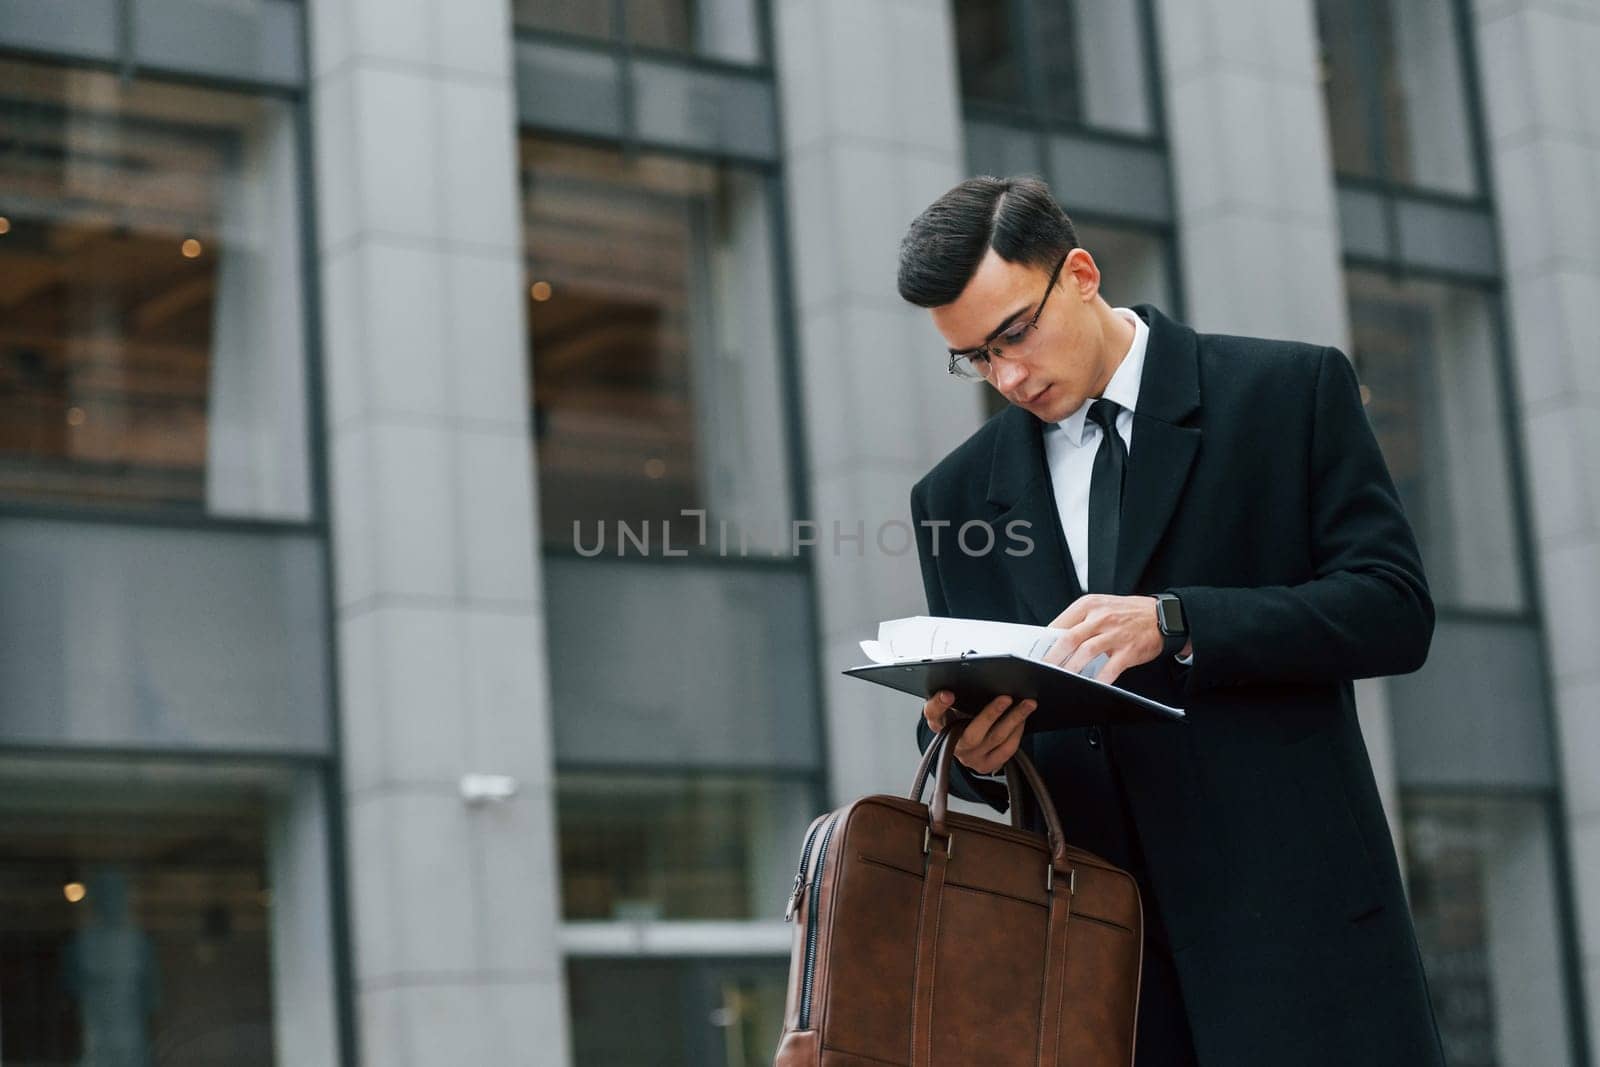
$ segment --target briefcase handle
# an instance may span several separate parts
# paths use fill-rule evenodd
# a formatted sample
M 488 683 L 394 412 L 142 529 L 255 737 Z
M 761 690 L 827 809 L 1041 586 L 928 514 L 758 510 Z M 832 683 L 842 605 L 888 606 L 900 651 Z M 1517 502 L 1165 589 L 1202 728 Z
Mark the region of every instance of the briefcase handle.
M 956 742 L 971 719 L 952 718 L 928 746 L 919 765 L 909 798 L 920 804 L 934 760 L 938 760 L 933 795 L 929 805 L 931 834 L 948 843 L 950 835 L 946 825 L 952 756 Z M 1017 772 L 1033 794 L 1045 822 L 1052 866 L 1059 875 L 1070 878 L 1072 869 L 1067 854 L 1067 846 L 1058 813 L 1032 760 L 1019 748 L 1005 766 L 1012 795 L 1012 823 L 1018 825 Z

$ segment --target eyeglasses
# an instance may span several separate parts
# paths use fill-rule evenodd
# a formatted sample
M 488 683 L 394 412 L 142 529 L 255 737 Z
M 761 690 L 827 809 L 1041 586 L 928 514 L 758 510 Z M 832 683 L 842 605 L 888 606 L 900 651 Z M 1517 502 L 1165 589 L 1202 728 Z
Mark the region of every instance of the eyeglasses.
M 1025 322 L 1014 324 L 977 348 L 958 352 L 949 352 L 948 373 L 965 381 L 986 381 L 992 370 L 992 360 L 1004 356 L 1006 349 L 1015 353 L 1037 327 L 1039 319 L 1058 278 L 1067 257 L 1063 257 L 1052 271 L 1045 293 L 1032 317 Z

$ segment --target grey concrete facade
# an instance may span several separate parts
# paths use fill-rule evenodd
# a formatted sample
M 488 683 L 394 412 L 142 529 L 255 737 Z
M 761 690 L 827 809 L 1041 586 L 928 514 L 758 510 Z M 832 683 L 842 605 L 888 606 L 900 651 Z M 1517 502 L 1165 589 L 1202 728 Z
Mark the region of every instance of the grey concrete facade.
M 1574 893 L 1591 1060 L 1600 1059 L 1600 774 L 1600 661 L 1593 655 L 1600 633 L 1593 607 L 1600 585 L 1600 353 L 1600 212 L 1595 193 L 1600 174 L 1600 74 L 1593 59 L 1600 49 L 1600 10 L 1592 4 L 1514 0 L 1479 0 L 1474 7 L 1489 155 L 1497 203 L 1524 455 L 1550 670 Z
M 334 551 L 354 985 L 361 1062 L 379 1067 L 467 1062 L 542 1065 L 569 1060 L 558 926 L 548 697 L 531 465 L 509 9 L 504 0 L 392 3 L 315 0 L 310 5 L 317 203 Z M 505 802 L 469 807 L 459 790 L 462 776 L 478 772 L 512 776 L 521 790 Z
M 788 198 L 790 245 L 812 512 L 821 525 L 816 572 L 832 797 L 837 804 L 866 793 L 903 790 L 915 767 L 915 705 L 838 674 L 863 658 L 856 643 L 875 634 L 878 620 L 926 613 L 914 544 L 910 543 L 909 486 L 980 423 L 981 393 L 974 387 L 948 379 L 941 361 L 944 346 L 924 311 L 906 305 L 896 293 L 896 254 L 906 226 L 926 205 L 961 179 L 964 169 L 950 7 L 941 0 L 887 0 L 869 5 L 847 0 L 774 0 L 774 17 Z M 832 522 L 851 535 L 858 519 L 866 524 L 865 550 L 832 544 Z M 882 528 L 889 550 L 880 550 L 874 533 Z
M 1325 107 L 1317 69 L 1318 42 L 1312 0 L 1252 6 L 1218 0 L 1161 0 L 1156 4 L 1161 78 L 1166 105 L 1179 251 L 1189 323 L 1199 330 L 1291 339 L 1333 345 L 1349 353 L 1349 331 Z M 1392 738 L 1386 688 L 1380 679 L 1357 682 L 1358 713 L 1398 852 L 1401 847 Z

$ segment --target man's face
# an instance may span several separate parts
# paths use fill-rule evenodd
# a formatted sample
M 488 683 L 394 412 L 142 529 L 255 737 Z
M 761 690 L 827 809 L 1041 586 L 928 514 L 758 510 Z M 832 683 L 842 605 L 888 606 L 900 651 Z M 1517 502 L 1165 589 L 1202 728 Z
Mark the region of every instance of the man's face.
M 1047 422 L 1062 421 L 1107 384 L 1104 325 L 1095 311 L 1098 300 L 1099 272 L 1088 252 L 1079 248 L 1068 256 L 1048 301 L 1044 301 L 1050 271 L 1005 260 L 990 248 L 964 290 L 954 303 L 931 309 L 934 324 L 952 351 L 972 350 L 1028 321 L 1045 303 L 1036 324 L 1015 346 L 1000 342 L 1000 356 L 989 359 L 985 379 L 1008 400 Z

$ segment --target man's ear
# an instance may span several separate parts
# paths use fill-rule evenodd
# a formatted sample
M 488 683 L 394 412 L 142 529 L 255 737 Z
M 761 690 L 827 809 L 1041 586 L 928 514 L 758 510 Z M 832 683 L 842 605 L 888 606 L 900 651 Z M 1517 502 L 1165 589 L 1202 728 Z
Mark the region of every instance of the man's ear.
M 1070 251 L 1062 271 L 1062 281 L 1070 285 L 1076 292 L 1081 300 L 1088 301 L 1093 299 L 1098 293 L 1101 275 L 1098 267 L 1089 251 L 1081 246 Z

